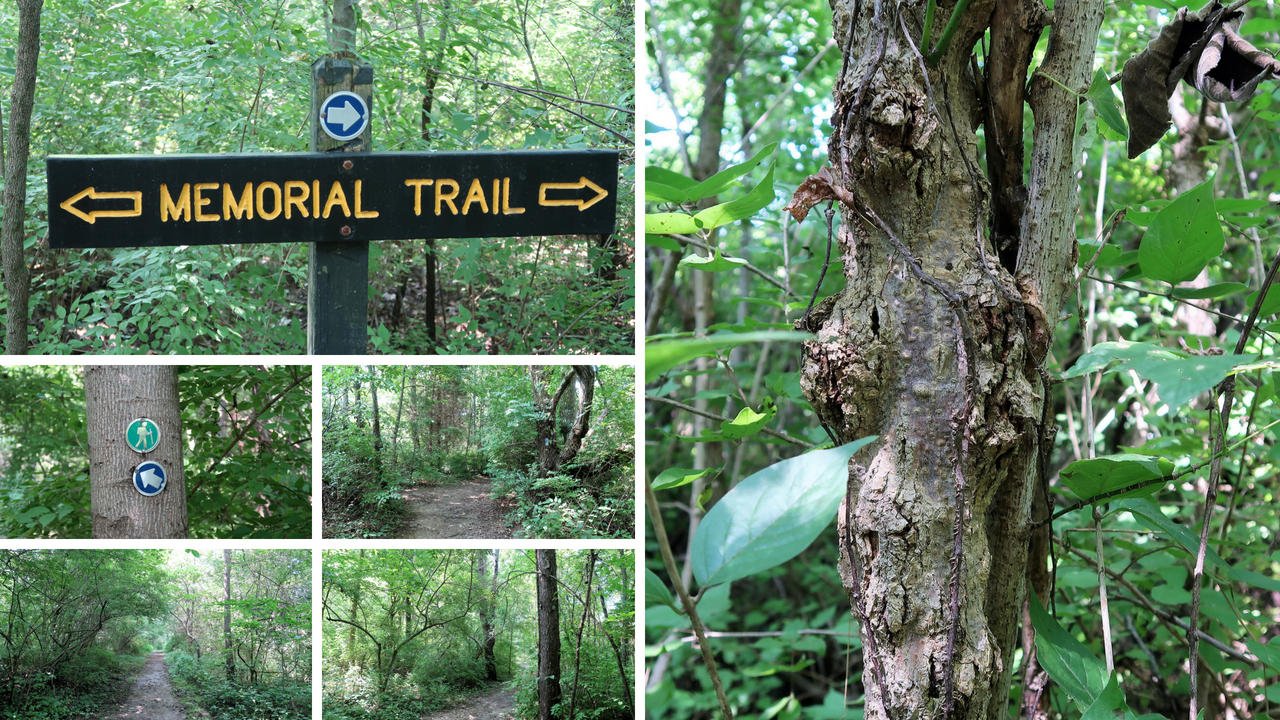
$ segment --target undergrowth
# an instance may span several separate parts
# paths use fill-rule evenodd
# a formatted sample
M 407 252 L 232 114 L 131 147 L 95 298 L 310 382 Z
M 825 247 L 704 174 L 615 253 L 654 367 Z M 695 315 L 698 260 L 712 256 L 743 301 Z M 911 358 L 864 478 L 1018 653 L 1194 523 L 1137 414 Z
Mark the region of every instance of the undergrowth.
M 186 651 L 171 651 L 166 657 L 175 690 L 186 704 L 206 710 L 212 720 L 308 720 L 311 716 L 311 694 L 309 684 L 293 682 L 271 682 L 248 684 L 227 681 L 224 675 L 210 668 L 218 661 L 217 657 L 208 655 L 198 660 Z
M 58 667 L 56 672 L 35 672 L 13 683 L 21 690 L 16 697 L 0 696 L 0 717 L 4 720 L 84 720 L 100 717 L 102 711 L 123 701 L 133 684 L 132 679 L 145 663 L 144 658 L 136 655 L 118 654 L 104 647 L 94 645 Z

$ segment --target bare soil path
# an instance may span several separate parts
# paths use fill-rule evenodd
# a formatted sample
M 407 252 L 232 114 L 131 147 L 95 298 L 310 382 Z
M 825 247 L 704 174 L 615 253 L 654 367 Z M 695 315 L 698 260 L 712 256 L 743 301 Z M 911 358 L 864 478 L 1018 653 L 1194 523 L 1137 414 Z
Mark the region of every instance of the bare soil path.
M 506 511 L 490 497 L 491 482 L 482 478 L 453 485 L 432 487 L 420 485 L 403 490 L 402 497 L 409 503 L 411 515 L 397 533 L 397 539 L 433 538 L 438 539 L 507 539 L 512 537 L 511 530 L 504 526 L 503 521 Z
M 514 716 L 515 691 L 505 687 L 501 687 L 491 692 L 475 698 L 463 706 L 457 707 L 437 714 L 424 716 L 422 720 L 512 720 Z
M 187 716 L 172 691 L 163 652 L 152 652 L 148 657 L 127 700 L 116 711 L 105 716 L 104 720 L 124 719 L 131 720 L 185 720 Z

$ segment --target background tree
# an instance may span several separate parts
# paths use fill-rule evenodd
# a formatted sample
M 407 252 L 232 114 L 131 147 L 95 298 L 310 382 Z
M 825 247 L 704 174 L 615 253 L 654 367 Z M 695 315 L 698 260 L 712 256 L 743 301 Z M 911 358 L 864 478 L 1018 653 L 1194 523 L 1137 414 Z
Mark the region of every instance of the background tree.
M 40 46 L 40 23 L 43 0 L 24 0 L 18 3 L 18 39 L 15 56 L 15 68 L 9 106 L 10 126 L 8 136 L 8 153 L 4 152 L 4 138 L 0 127 L 0 172 L 4 177 L 3 209 L 4 217 L 0 232 L 0 252 L 3 256 L 7 306 L 11 309 L 6 313 L 6 354 L 23 355 L 27 353 L 26 326 L 30 286 L 30 278 L 24 255 L 26 234 L 22 223 L 26 198 L 27 175 L 26 171 L 29 152 L 31 119 Z
M 714 7 L 673 1 L 650 9 L 654 163 L 648 170 L 651 294 L 647 355 L 653 531 L 670 554 L 650 561 L 683 599 L 655 586 L 647 618 L 656 657 L 649 675 L 650 711 L 682 718 L 717 704 L 729 712 L 832 717 L 863 711 L 870 717 L 988 717 L 1128 709 L 1173 717 L 1250 712 L 1276 668 L 1269 663 L 1276 566 L 1273 511 L 1247 502 L 1274 495 L 1272 377 L 1248 362 L 1272 356 L 1267 258 L 1275 252 L 1274 221 L 1262 197 L 1280 177 L 1269 140 L 1254 131 L 1276 99 L 1269 87 L 1225 108 L 1187 89 L 1171 105 L 1176 132 L 1127 163 L 1115 148 L 1130 132 L 1109 81 L 1174 16 L 1166 9 L 1055 3 L 1050 19 L 1036 3 L 910 4 L 764 4 L 742 9 L 742 50 L 728 58 L 727 139 L 717 139 L 720 175 L 701 176 L 687 146 L 717 87 L 703 72 L 721 62 Z M 697 643 L 735 673 L 702 675 L 699 651 L 667 644 L 698 623 L 681 615 L 695 592 L 708 630 L 747 633 Z M 1245 9 L 1244 38 L 1274 49 L 1276 21 L 1262 6 Z M 699 323 L 697 295 L 669 289 L 710 282 L 709 323 Z M 797 629 L 809 635 L 780 655 L 765 633 Z M 1253 612 L 1220 623 L 1205 616 L 1218 600 Z M 804 537 L 775 552 L 768 542 L 804 526 Z M 1065 657 L 1088 676 L 1076 684 L 1063 674 Z M 777 184 L 786 189 L 794 216 L 774 201 Z M 1198 157 L 1210 131 L 1224 140 Z M 802 561 L 780 565 L 817 537 Z M 700 211 L 699 201 L 717 195 L 726 203 Z M 680 336 L 706 327 L 705 341 Z M 680 259 L 693 247 L 711 257 Z M 796 223 L 811 208 L 819 220 Z
M 183 470 L 183 431 L 179 406 L 177 373 L 175 365 L 140 366 L 86 366 L 84 379 L 94 538 L 186 538 L 188 534 L 187 493 Z M 164 468 L 167 477 L 164 490 L 148 498 L 134 488 L 135 469 L 142 461 L 156 461 Z M 148 418 L 156 425 L 158 436 L 153 451 L 139 454 L 131 448 L 125 435 L 132 422 L 140 418 Z
M 537 720 L 555 720 L 554 708 L 561 703 L 561 652 L 559 615 L 560 609 L 557 583 L 555 550 L 536 550 L 537 572 L 538 642 L 537 686 L 538 704 Z

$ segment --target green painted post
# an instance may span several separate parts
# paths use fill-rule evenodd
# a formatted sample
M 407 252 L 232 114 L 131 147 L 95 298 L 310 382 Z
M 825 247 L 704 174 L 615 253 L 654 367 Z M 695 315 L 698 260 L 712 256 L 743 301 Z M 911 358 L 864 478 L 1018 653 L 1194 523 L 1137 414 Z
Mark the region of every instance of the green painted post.
M 338 354 L 357 355 L 366 354 L 367 340 L 368 242 L 359 241 L 358 225 L 354 222 L 341 230 L 351 241 L 310 243 L 308 270 L 308 307 L 307 340 L 308 353 L 315 355 Z M 358 60 L 349 51 L 319 58 L 311 68 L 310 150 L 314 152 L 366 152 L 372 150 L 372 65 Z M 349 91 L 363 98 L 369 115 L 365 128 L 359 136 L 346 141 L 336 140 L 324 131 L 320 117 L 322 103 L 337 91 Z M 354 170 L 348 164 L 339 156 L 334 158 L 346 171 Z

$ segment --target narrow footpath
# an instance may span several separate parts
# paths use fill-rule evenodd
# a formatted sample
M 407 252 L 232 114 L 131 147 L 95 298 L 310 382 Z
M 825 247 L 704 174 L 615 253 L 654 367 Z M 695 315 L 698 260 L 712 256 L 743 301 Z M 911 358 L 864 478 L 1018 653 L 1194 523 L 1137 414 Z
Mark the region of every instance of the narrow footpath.
M 515 690 L 504 687 L 500 687 L 492 692 L 475 698 L 466 704 L 440 713 L 424 716 L 422 720 L 513 720 L 514 716 Z
M 477 479 L 454 485 L 430 487 L 420 484 L 403 491 L 402 496 L 410 506 L 410 516 L 399 530 L 398 539 L 430 538 L 435 539 L 507 539 L 512 537 L 511 532 L 503 523 L 505 512 L 499 504 L 490 498 L 491 483 L 487 480 Z
M 150 720 L 186 720 L 187 716 L 183 711 L 179 702 L 173 694 L 163 652 L 152 652 L 148 657 L 127 700 L 115 712 L 105 716 L 106 719 Z

